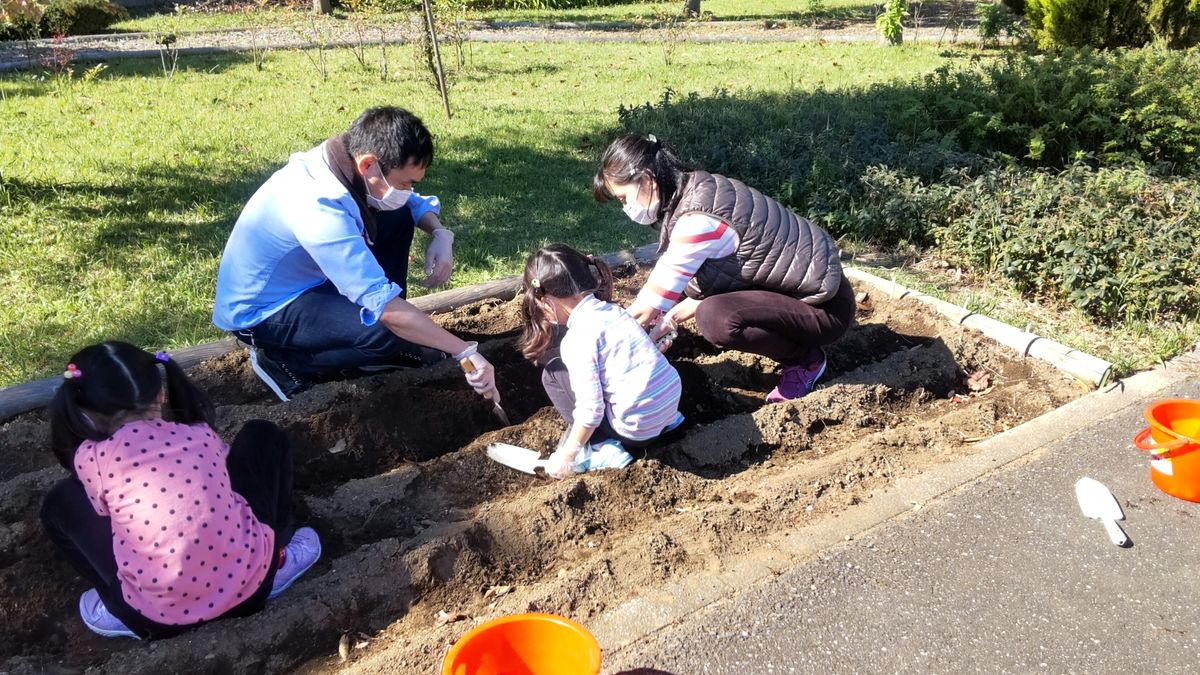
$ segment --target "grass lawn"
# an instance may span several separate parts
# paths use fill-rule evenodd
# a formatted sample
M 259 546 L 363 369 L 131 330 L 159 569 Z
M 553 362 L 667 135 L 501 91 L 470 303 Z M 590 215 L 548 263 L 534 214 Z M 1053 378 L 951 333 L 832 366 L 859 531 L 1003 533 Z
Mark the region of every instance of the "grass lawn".
M 782 20 L 806 22 L 818 18 L 825 20 L 839 20 L 874 17 L 877 3 L 866 0 L 704 0 L 701 9 L 715 21 L 748 20 Z M 272 7 L 250 11 L 195 11 L 184 6 L 181 11 L 173 13 L 165 9 L 133 10 L 133 18 L 113 25 L 111 30 L 121 32 L 192 31 L 279 25 L 289 21 L 289 12 L 280 8 Z M 467 10 L 461 18 L 486 21 L 581 22 L 623 22 L 653 20 L 661 16 L 677 14 L 682 10 L 682 2 L 643 2 L 563 9 L 515 9 Z M 384 20 L 406 21 L 410 12 L 397 12 L 383 15 Z M 346 14 L 339 8 L 329 19 L 333 24 L 343 20 Z
M 594 204 L 589 188 L 598 152 L 617 125 L 616 107 L 659 99 L 666 87 L 683 92 L 857 86 L 928 71 L 946 60 L 935 48 L 789 44 L 679 45 L 672 68 L 665 68 L 659 44 L 475 44 L 466 70 L 452 75 L 453 120 L 446 120 L 434 91 L 414 68 L 410 48 L 389 48 L 393 77 L 385 82 L 360 67 L 348 50 L 329 51 L 330 78 L 323 82 L 304 52 L 271 53 L 264 71 L 256 69 L 248 54 L 183 57 L 175 78 L 163 78 L 157 58 L 118 62 L 92 76 L 57 77 L 51 74 L 11 73 L 0 75 L 0 136 L 21 142 L 0 144 L 0 213 L 5 303 L 0 308 L 0 385 L 58 372 L 74 349 L 101 339 L 124 339 L 150 348 L 183 346 L 220 337 L 209 317 L 217 263 L 228 232 L 248 196 L 293 152 L 307 149 L 345 128 L 365 106 L 384 103 L 405 105 L 419 114 L 437 135 L 437 159 L 420 191 L 443 197 L 443 221 L 457 232 L 455 286 L 516 273 L 527 254 L 543 243 L 559 240 L 602 253 L 647 242 L 652 232 L 629 222 L 615 206 Z

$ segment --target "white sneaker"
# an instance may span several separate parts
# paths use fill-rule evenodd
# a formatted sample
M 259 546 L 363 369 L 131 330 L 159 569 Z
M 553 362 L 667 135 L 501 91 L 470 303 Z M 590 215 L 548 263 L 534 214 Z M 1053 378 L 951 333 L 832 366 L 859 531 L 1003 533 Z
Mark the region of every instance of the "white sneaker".
M 105 637 L 127 637 L 135 639 L 140 639 L 138 635 L 124 625 L 122 621 L 111 614 L 98 594 L 97 590 L 93 588 L 85 592 L 80 596 L 79 609 L 82 620 L 90 630 Z
M 276 573 L 268 599 L 274 599 L 288 588 L 319 560 L 322 551 L 319 537 L 313 529 L 308 527 L 302 527 L 297 530 L 283 552 L 284 561 Z
M 575 473 L 583 473 L 596 470 L 624 468 L 633 462 L 633 457 L 625 450 L 620 442 L 613 439 L 608 439 L 596 444 L 591 444 L 581 450 L 575 462 L 574 469 Z

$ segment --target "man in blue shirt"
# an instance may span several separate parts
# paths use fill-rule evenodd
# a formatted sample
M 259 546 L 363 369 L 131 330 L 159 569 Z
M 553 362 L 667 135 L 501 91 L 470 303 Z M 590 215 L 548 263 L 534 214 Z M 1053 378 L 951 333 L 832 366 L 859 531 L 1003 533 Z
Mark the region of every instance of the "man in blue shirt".
M 416 227 L 431 235 L 426 257 L 427 287 L 441 286 L 451 277 L 453 234 L 439 223 L 440 204 L 436 197 L 423 197 L 412 191 L 434 158 L 431 135 L 417 116 L 397 107 L 367 109 L 344 134 L 333 137 L 308 152 L 293 154 L 287 165 L 273 174 L 250 198 L 232 230 L 219 266 L 213 323 L 251 346 L 251 365 L 255 372 L 283 401 L 315 382 L 394 367 L 427 365 L 452 355 L 458 360 L 470 359 L 476 368 L 466 377 L 476 391 L 498 400 L 492 366 L 471 344 L 454 336 L 406 301 L 409 253 Z

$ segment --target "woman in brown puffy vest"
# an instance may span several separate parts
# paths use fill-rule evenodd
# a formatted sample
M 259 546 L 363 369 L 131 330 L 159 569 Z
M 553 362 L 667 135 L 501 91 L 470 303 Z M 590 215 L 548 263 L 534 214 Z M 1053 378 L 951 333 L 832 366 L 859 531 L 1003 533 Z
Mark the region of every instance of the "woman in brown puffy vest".
M 824 346 L 843 336 L 855 317 L 854 291 L 842 272 L 837 247 L 828 232 L 753 188 L 734 179 L 689 168 L 670 147 L 653 136 L 624 135 L 608 146 L 593 182 L 597 201 L 617 200 L 632 221 L 649 226 L 659 224 L 661 257 L 628 311 L 658 339 L 670 333 L 676 324 L 695 318 L 699 332 L 714 345 L 767 356 L 783 365 L 779 385 L 766 397 L 771 403 L 807 395 L 826 369 Z

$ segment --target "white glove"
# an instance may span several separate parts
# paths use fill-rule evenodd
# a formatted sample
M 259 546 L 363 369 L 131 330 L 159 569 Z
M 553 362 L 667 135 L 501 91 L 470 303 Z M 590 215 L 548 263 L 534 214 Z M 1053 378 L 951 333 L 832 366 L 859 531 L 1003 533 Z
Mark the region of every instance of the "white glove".
M 432 288 L 444 285 L 449 279 L 453 270 L 453 249 L 454 235 L 449 229 L 439 228 L 432 231 L 430 244 L 427 248 L 425 270 L 427 277 L 423 284 L 426 288 Z
M 463 368 L 467 381 L 477 393 L 491 399 L 498 404 L 500 400 L 500 395 L 495 383 L 495 372 L 494 368 L 487 359 L 478 353 L 478 343 L 470 342 L 464 351 L 454 356 Z
M 649 337 L 653 341 L 660 352 L 665 353 L 671 346 L 678 335 L 676 322 L 670 314 L 664 314 L 649 332 Z
M 546 470 L 547 474 L 556 479 L 564 479 L 575 474 L 575 466 L 581 447 L 568 443 L 563 445 L 548 458 L 546 466 Z

